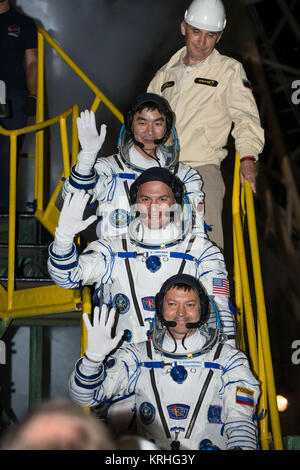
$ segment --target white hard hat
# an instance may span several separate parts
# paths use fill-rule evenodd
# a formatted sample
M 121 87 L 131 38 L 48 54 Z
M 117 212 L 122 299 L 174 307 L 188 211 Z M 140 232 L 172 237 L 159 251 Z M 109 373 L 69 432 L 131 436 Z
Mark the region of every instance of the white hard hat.
M 184 19 L 186 23 L 194 27 L 199 29 L 203 29 L 209 31 L 223 31 L 225 27 L 226 23 L 226 16 L 224 6 L 221 0 L 193 0 L 193 1 L 188 8 L 185 13 Z

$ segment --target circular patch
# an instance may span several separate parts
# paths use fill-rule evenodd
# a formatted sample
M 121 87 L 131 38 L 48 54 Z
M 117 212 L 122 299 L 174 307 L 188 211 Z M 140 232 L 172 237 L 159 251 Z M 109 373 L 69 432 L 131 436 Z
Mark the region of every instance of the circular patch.
M 132 332 L 130 330 L 126 329 L 124 331 L 124 337 L 123 335 L 124 341 L 129 342 L 131 341 L 132 337 Z
M 154 407 L 151 403 L 147 402 L 143 402 L 140 406 L 139 410 L 140 416 L 142 422 L 147 425 L 152 423 L 153 422 L 155 417 L 156 411 Z
M 182 366 L 176 366 L 172 368 L 171 372 L 171 376 L 175 382 L 180 384 L 184 382 L 186 379 L 188 374 L 187 373 L 186 369 Z
M 153 273 L 159 270 L 161 266 L 161 262 L 159 257 L 154 255 L 152 255 L 146 259 L 146 266 L 150 272 L 154 272 Z
M 125 294 L 119 293 L 114 296 L 113 303 L 114 308 L 121 314 L 124 314 L 128 312 L 130 306 L 130 302 L 128 297 Z
M 115 209 L 110 213 L 109 218 L 110 222 L 114 227 L 118 228 L 122 228 L 128 225 L 130 219 L 128 211 L 124 209 Z

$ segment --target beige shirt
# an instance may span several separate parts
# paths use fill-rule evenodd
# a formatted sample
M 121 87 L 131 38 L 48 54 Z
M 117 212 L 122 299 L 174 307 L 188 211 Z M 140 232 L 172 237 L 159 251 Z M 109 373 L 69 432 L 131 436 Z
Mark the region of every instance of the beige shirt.
M 228 153 L 225 147 L 233 123 L 232 135 L 235 140 L 236 149 L 240 157 L 252 155 L 257 159 L 264 146 L 264 132 L 261 126 L 257 106 L 252 92 L 251 87 L 241 63 L 214 50 L 210 56 L 203 61 L 191 66 L 187 66 L 182 62 L 186 52 L 186 46 L 172 56 L 169 62 L 158 71 L 150 83 L 147 91 L 161 95 L 167 99 L 176 117 L 175 126 L 177 131 L 180 148 L 180 160 L 193 167 L 208 164 L 215 164 L 219 165 Z

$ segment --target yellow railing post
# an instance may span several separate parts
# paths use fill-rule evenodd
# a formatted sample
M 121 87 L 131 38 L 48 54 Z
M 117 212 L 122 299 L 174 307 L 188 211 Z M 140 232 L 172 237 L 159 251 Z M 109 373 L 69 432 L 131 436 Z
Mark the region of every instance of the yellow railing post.
M 233 239 L 234 261 L 234 292 L 236 312 L 237 335 L 238 343 L 238 347 L 244 352 L 246 352 L 246 349 L 244 335 L 244 309 L 243 302 L 242 283 L 240 270 L 240 266 L 238 260 L 238 254 L 236 237 L 235 233 L 234 224 L 233 226 Z
M 243 188 L 240 187 L 239 171 L 240 165 L 239 155 L 236 154 L 232 203 L 233 216 L 234 258 L 234 268 L 236 303 L 241 309 L 242 302 L 245 309 L 246 331 L 248 341 L 250 360 L 254 372 L 257 376 L 261 383 L 261 395 L 259 404 L 260 412 L 264 414 L 259 424 L 261 448 L 265 450 L 269 449 L 271 439 L 273 439 L 273 445 L 276 450 L 283 450 L 279 416 L 277 406 L 276 394 L 272 360 L 271 355 L 267 320 L 260 264 L 253 196 L 251 187 L 247 179 Z M 252 307 L 252 300 L 249 286 L 248 271 L 243 236 L 241 210 L 247 217 L 248 228 L 256 302 L 257 317 L 256 322 L 257 334 L 255 330 L 255 324 Z M 268 431 L 268 421 L 269 417 L 273 434 Z M 243 328 L 238 326 L 238 331 L 243 334 Z
M 35 190 L 36 188 L 35 196 L 37 203 L 37 210 L 42 211 L 44 207 L 44 130 L 42 129 L 36 133 L 36 146 L 35 175 Z M 37 98 L 36 121 L 37 124 L 44 122 L 44 39 L 40 32 L 38 34 L 38 60 L 37 83 Z
M 79 107 L 76 103 L 76 105 L 73 105 L 72 120 L 72 145 L 71 162 L 71 166 L 75 165 L 76 163 L 79 150 L 78 132 L 77 127 L 77 118 L 79 115 Z
M 244 309 L 248 340 L 250 355 L 253 370 L 257 375 L 258 373 L 257 341 L 256 337 L 251 298 L 250 291 L 248 274 L 245 251 L 242 226 L 240 212 L 240 196 L 239 164 L 236 158 L 235 172 L 234 175 L 233 196 L 232 201 L 233 219 L 234 233 L 236 244 L 236 254 L 240 270 L 241 282 L 242 288 Z
M 264 359 L 262 343 L 261 338 L 261 333 L 259 327 L 258 330 L 259 362 L 259 376 L 261 384 L 261 394 L 258 408 L 263 414 L 259 422 L 261 446 L 262 450 L 268 450 L 270 447 L 270 436 L 268 422 L 268 400 L 266 380 Z
M 61 140 L 62 152 L 63 162 L 64 174 L 66 178 L 70 173 L 70 156 L 69 152 L 68 139 L 66 123 L 66 118 L 62 116 L 60 119 L 60 124 Z
M 265 359 L 265 370 L 268 387 L 268 398 L 270 410 L 270 419 L 273 424 L 274 434 L 273 432 L 274 446 L 277 449 L 283 449 L 283 446 L 280 429 L 280 424 L 276 397 L 275 382 L 274 378 L 270 344 L 266 311 L 262 279 L 258 244 L 257 237 L 256 223 L 253 196 L 251 187 L 247 179 L 245 182 L 245 190 L 247 209 L 247 214 L 248 226 L 252 260 L 254 281 L 257 305 L 258 320 L 258 324 L 261 334 L 262 347 Z
M 90 316 L 92 312 L 91 309 L 91 299 L 90 290 L 88 287 L 84 287 L 84 288 L 82 292 L 82 313 L 86 313 Z M 81 338 L 80 351 L 80 355 L 83 356 L 85 352 L 87 345 L 87 331 L 84 323 L 81 317 Z
M 12 309 L 15 278 L 15 252 L 16 230 L 16 178 L 17 156 L 17 135 L 13 131 L 10 135 L 10 174 L 9 197 L 9 215 L 8 258 L 8 271 L 7 294 L 7 309 L 10 310 Z

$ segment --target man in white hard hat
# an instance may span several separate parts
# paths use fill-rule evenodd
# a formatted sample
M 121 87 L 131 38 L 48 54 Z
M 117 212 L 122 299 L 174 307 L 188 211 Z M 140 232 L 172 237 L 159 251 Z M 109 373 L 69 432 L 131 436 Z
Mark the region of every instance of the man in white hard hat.
M 176 116 L 176 126 L 180 148 L 180 160 L 196 169 L 202 177 L 205 197 L 205 223 L 211 226 L 212 231 L 208 234 L 211 240 L 223 249 L 222 211 L 225 188 L 220 168 L 221 163 L 228 153 L 225 147 L 233 123 L 232 135 L 235 140 L 235 147 L 240 157 L 240 178 L 243 186 L 245 178 L 249 181 L 254 193 L 257 172 L 256 163 L 264 145 L 264 135 L 252 90 L 243 67 L 237 60 L 220 54 L 215 48 L 220 39 L 226 24 L 225 10 L 221 0 L 194 0 L 186 11 L 181 27 L 181 32 L 186 41 L 186 46 L 175 53 L 168 62 L 156 74 L 149 85 L 148 92 L 160 94 L 168 101 Z

